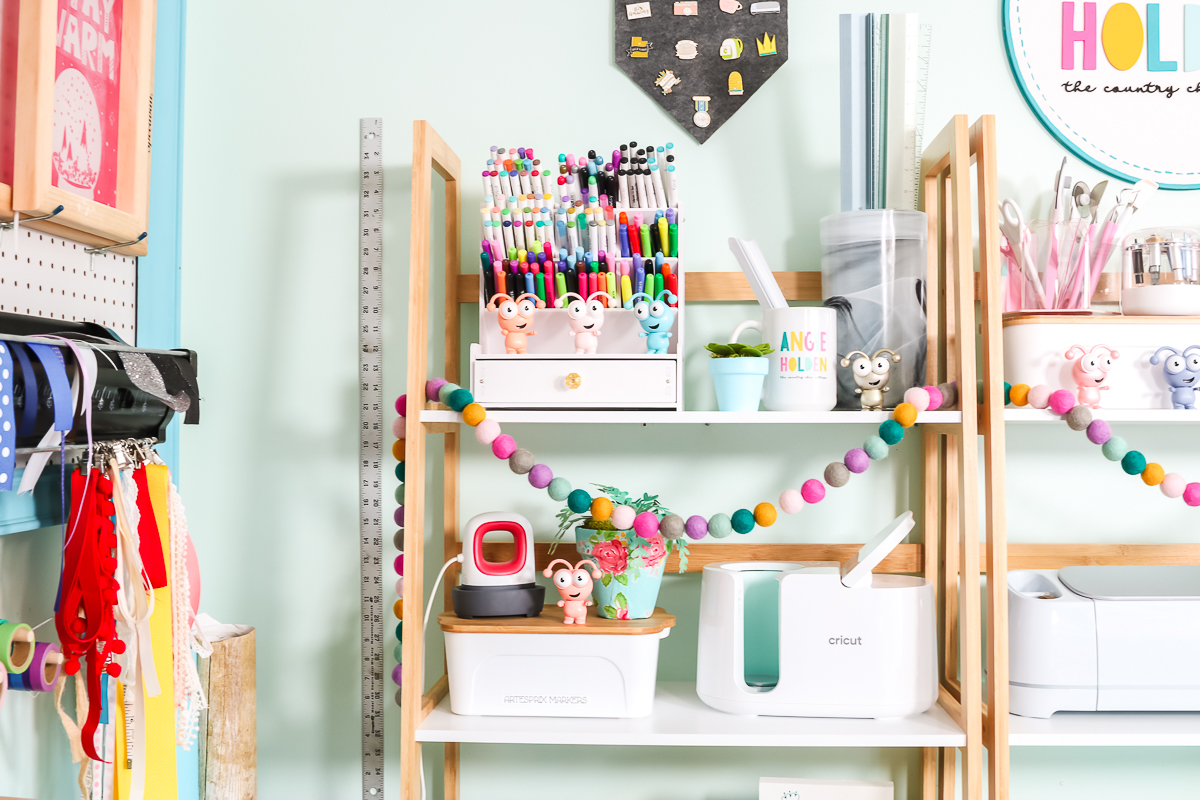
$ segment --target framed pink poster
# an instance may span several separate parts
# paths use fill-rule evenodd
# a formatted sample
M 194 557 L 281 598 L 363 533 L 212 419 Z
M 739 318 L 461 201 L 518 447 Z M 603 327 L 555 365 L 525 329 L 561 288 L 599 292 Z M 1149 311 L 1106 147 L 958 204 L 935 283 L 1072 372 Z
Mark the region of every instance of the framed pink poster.
M 110 244 L 133 241 L 147 231 L 154 43 L 156 0 L 19 0 L 20 8 L 16 111 L 17 115 L 12 206 L 24 216 L 41 216 L 62 207 L 52 220 L 53 227 L 70 229 L 66 235 L 89 244 Z M 117 251 L 127 255 L 143 255 L 147 250 L 145 241 Z
M 122 0 L 57 0 L 53 121 L 52 185 L 111 207 L 116 207 L 116 194 L 120 105 L 120 69 L 122 14 Z

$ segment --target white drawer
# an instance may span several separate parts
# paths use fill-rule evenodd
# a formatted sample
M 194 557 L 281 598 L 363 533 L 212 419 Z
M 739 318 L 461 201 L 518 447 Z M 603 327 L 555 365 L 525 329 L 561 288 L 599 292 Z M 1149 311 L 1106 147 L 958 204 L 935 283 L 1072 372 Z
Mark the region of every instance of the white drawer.
M 472 393 L 480 403 L 493 408 L 551 408 L 574 409 L 599 408 L 671 408 L 677 406 L 679 394 L 678 360 L 675 356 L 630 358 L 578 357 L 551 358 L 527 356 L 484 356 L 472 360 Z

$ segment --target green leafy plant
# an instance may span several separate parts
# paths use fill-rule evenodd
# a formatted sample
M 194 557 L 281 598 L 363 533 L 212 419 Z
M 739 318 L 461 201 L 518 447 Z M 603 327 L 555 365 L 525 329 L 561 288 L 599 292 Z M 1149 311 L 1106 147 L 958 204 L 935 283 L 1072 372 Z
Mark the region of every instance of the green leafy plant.
M 765 343 L 757 345 L 747 345 L 735 342 L 726 344 L 713 342 L 705 346 L 710 353 L 712 358 L 761 357 L 774 352 L 774 348 Z
M 596 521 L 588 514 L 578 514 L 565 507 L 556 515 L 558 527 L 549 551 L 554 552 L 560 542 L 577 526 L 596 531 L 591 538 L 591 544 L 595 545 L 601 541 L 626 540 L 610 520 Z M 645 493 L 639 498 L 616 487 L 599 484 L 592 484 L 616 506 L 623 505 L 631 507 L 637 513 L 652 512 L 660 519 L 671 512 L 659 500 L 658 496 Z M 678 552 L 680 559 L 679 573 L 686 572 L 688 558 L 688 542 L 685 536 L 675 541 L 663 538 L 667 553 Z M 630 531 L 627 543 L 633 565 L 639 572 L 646 541 Z M 627 580 L 625 575 L 612 576 L 624 585 Z M 605 586 L 609 584 L 610 576 L 606 573 L 602 579 Z

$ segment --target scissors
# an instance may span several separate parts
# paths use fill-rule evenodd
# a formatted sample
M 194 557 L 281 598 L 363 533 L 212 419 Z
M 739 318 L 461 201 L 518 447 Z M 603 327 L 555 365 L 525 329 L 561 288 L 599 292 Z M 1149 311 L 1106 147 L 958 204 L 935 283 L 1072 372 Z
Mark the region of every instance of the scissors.
M 1001 218 L 1000 225 L 1002 233 L 1008 241 L 1017 261 L 1033 288 L 1036 297 L 1043 308 L 1048 308 L 1046 297 L 1035 265 L 1025 247 L 1025 242 L 1027 231 L 1019 206 L 1009 198 L 1000 203 Z

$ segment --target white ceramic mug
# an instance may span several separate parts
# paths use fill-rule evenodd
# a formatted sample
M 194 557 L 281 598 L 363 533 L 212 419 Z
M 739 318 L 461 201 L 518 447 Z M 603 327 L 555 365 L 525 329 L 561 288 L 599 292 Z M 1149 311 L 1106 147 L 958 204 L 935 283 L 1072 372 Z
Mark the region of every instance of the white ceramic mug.
M 730 338 L 732 344 L 747 329 L 759 330 L 765 342 L 775 349 L 767 357 L 770 364 L 764 387 L 763 405 L 769 411 L 829 411 L 837 404 L 837 322 L 835 309 L 821 307 L 764 309 L 764 322 L 750 320 L 737 325 Z

